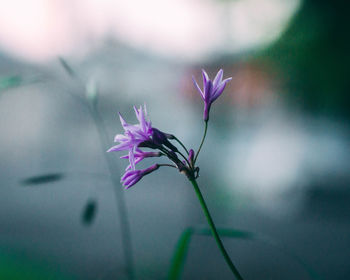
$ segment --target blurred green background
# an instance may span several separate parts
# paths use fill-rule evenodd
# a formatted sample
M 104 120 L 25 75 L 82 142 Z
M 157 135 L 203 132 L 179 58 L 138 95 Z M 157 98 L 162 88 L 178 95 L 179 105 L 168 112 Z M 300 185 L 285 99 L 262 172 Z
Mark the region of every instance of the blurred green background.
M 349 103 L 347 70 L 349 63 L 349 39 L 347 11 L 344 1 L 284 0 L 184 0 L 114 1 L 80 0 L 68 1 L 48 0 L 12 1 L 0 0 L 0 154 L 1 158 L 0 221 L 0 279 L 128 279 L 128 256 L 133 259 L 135 279 L 166 279 L 176 244 L 182 232 L 189 226 L 207 226 L 192 188 L 184 176 L 173 170 L 162 169 L 146 177 L 129 190 L 124 191 L 118 181 L 127 164 L 117 153 L 104 154 L 113 144 L 113 135 L 123 132 L 116 112 L 121 112 L 130 123 L 137 122 L 131 106 L 146 103 L 152 124 L 160 130 L 175 134 L 188 147 L 197 149 L 203 132 L 202 101 L 192 83 L 192 74 L 199 80 L 201 67 L 206 69 L 211 77 L 222 67 L 225 77 L 233 77 L 222 96 L 212 106 L 207 140 L 199 157 L 200 177 L 198 181 L 217 226 L 244 230 L 269 237 L 270 243 L 241 239 L 223 238 L 228 251 L 245 279 L 311 279 L 306 270 L 293 256 L 298 257 L 324 279 L 348 279 L 350 275 L 350 202 Z M 205 235 L 192 236 L 181 279 L 231 279 L 230 272 L 211 238 Z M 139 167 L 146 167 L 154 162 L 150 158 Z M 125 236 L 129 237 L 132 248 L 127 247 Z M 129 221 L 130 233 L 125 224 L 126 217 Z M 280 243 L 283 248 L 270 245 Z

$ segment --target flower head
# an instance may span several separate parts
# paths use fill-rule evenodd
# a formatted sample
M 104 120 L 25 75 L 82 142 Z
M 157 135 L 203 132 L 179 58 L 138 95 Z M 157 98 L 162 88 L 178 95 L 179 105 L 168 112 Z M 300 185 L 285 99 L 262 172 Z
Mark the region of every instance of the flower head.
M 114 141 L 119 143 L 119 144 L 109 149 L 108 152 L 115 151 L 128 151 L 128 154 L 121 157 L 129 159 L 130 165 L 125 169 L 127 170 L 131 169 L 135 170 L 136 164 L 147 157 L 158 157 L 163 153 L 157 152 L 145 152 L 140 149 L 144 147 L 157 150 L 164 150 L 176 152 L 178 151 L 174 145 L 170 143 L 168 139 L 174 139 L 173 135 L 165 133 L 151 126 L 151 122 L 146 120 L 147 112 L 145 106 L 138 109 L 134 106 L 135 113 L 139 123 L 134 125 L 128 124 L 119 112 L 119 115 L 121 123 L 124 129 L 124 134 L 116 134 Z
M 159 168 L 159 164 L 155 164 L 146 169 L 140 170 L 130 170 L 125 173 L 121 179 L 121 181 L 125 187 L 127 189 L 134 185 L 135 184 L 140 180 L 142 179 L 142 177 L 158 169 Z
M 135 169 L 135 153 L 138 146 L 142 143 L 146 141 L 150 140 L 153 133 L 151 122 L 146 120 L 147 113 L 146 106 L 142 109 L 141 105 L 139 109 L 138 109 L 134 106 L 135 113 L 139 123 L 134 125 L 128 124 L 123 118 L 119 112 L 120 121 L 124 129 L 124 134 L 119 134 L 115 136 L 114 142 L 119 142 L 119 144 L 109 149 L 108 152 L 115 151 L 124 151 L 124 150 L 128 151 L 128 158 L 130 162 L 131 168 Z
M 203 70 L 202 69 L 203 83 L 203 91 L 200 87 L 193 76 L 193 81 L 195 86 L 199 92 L 201 96 L 204 101 L 204 110 L 203 117 L 204 121 L 208 121 L 209 119 L 209 113 L 211 105 L 222 93 L 228 81 L 229 81 L 233 78 L 228 78 L 224 80 L 222 80 L 223 76 L 223 71 L 224 70 L 220 69 L 217 74 L 213 81 L 210 80 L 207 73 Z

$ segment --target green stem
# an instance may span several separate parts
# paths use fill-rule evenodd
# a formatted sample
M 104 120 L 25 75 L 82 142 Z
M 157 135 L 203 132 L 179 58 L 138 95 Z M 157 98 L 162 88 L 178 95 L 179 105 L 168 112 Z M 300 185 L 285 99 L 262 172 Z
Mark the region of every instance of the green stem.
M 179 153 L 187 163 L 189 167 L 190 166 L 191 166 L 189 161 L 188 160 L 185 156 L 186 155 L 183 155 L 180 151 L 176 152 Z
M 106 150 L 109 145 L 109 137 L 101 116 L 98 111 L 96 102 L 91 104 L 85 99 L 78 95 L 73 94 L 70 90 L 66 91 L 74 98 L 78 100 L 81 104 L 87 107 L 97 129 L 99 138 L 100 145 L 109 169 L 118 210 L 121 227 L 121 235 L 123 251 L 125 259 L 127 275 L 129 280 L 135 280 L 134 271 L 134 261 L 131 237 L 131 232 L 126 204 L 123 192 L 119 188 L 120 184 L 119 179 L 116 175 L 114 161 L 107 155 Z M 59 60 L 66 72 L 85 90 L 86 83 L 70 65 L 61 56 Z
M 215 225 L 201 192 L 197 183 L 195 179 L 189 179 L 192 184 L 194 188 L 201 205 L 210 228 L 217 245 L 221 252 L 226 262 L 230 268 L 232 272 L 238 280 L 243 280 L 243 277 L 242 277 L 230 258 L 219 236 Z
M 189 153 L 187 149 L 183 143 L 175 136 L 172 137 L 174 137 L 174 141 L 175 139 L 182 147 L 186 152 L 188 155 Z
M 134 269 L 134 260 L 132 243 L 131 238 L 131 231 L 128 216 L 127 208 L 125 200 L 124 195 L 120 188 L 119 178 L 116 174 L 115 169 L 114 162 L 111 157 L 107 156 L 106 147 L 108 147 L 108 140 L 109 138 L 102 119 L 97 109 L 93 106 L 89 106 L 90 113 L 95 123 L 100 139 L 100 143 L 102 151 L 104 155 L 111 175 L 111 179 L 113 184 L 113 188 L 118 209 L 121 229 L 121 235 L 123 252 L 125 259 L 127 276 L 129 280 L 135 280 Z
M 162 166 L 167 167 L 171 167 L 177 169 L 178 169 L 177 166 L 170 164 L 158 164 L 161 168 Z
M 208 125 L 208 121 L 205 121 L 205 127 L 203 136 L 198 150 L 195 156 L 194 162 L 194 166 L 195 165 L 197 158 L 200 152 L 203 145 L 204 141 L 206 137 Z

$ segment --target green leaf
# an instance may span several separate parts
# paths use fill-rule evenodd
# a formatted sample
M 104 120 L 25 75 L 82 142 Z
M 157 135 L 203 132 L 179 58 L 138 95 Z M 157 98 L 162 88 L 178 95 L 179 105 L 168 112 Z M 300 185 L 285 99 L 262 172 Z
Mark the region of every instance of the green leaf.
M 3 248 L 3 246 L 0 250 L 0 279 L 9 280 L 51 280 L 76 279 L 71 276 L 65 275 L 60 271 L 59 267 L 37 259 L 33 256 L 29 256 L 20 252 L 13 252 L 16 250 L 8 250 L 8 248 Z
M 189 227 L 183 231 L 177 243 L 174 255 L 173 254 L 172 262 L 169 273 L 168 278 L 170 280 L 174 280 L 179 279 L 184 265 L 190 241 L 192 236 L 194 232 L 193 228 Z
M 74 70 L 73 69 L 66 60 L 61 57 L 59 57 L 59 60 L 62 66 L 65 70 L 71 77 L 76 78 L 77 76 Z
M 98 98 L 98 87 L 96 82 L 94 79 L 90 79 L 86 85 L 86 97 L 88 101 L 93 105 L 91 106 L 96 106 Z
M 43 184 L 45 184 L 55 182 L 60 180 L 63 179 L 64 175 L 63 173 L 50 173 L 48 174 L 38 175 L 23 179 L 21 182 L 21 184 L 28 186 Z
M 247 231 L 243 231 L 225 228 L 218 228 L 217 230 L 220 236 L 225 237 L 242 239 L 251 240 L 256 239 L 256 235 L 253 233 Z M 208 228 L 195 228 L 194 234 L 200 235 L 211 236 L 212 234 L 210 229 Z
M 21 77 L 17 75 L 13 75 L 15 76 L 9 76 L 0 78 L 0 91 L 6 90 L 6 89 L 15 87 L 21 85 L 23 81 Z
M 91 199 L 86 203 L 86 204 L 83 210 L 82 215 L 82 223 L 87 226 L 91 225 L 96 215 L 97 209 L 97 203 L 95 200 Z
M 261 235 L 257 234 L 247 231 L 242 231 L 233 229 L 225 228 L 217 228 L 218 233 L 222 237 L 239 239 L 262 242 L 263 243 L 276 248 L 301 266 L 307 272 L 311 279 L 315 280 L 319 280 L 322 278 L 317 273 L 304 262 L 301 258 L 296 255 L 279 243 L 266 236 Z M 181 273 L 183 269 L 189 246 L 191 239 L 192 235 L 212 236 L 211 230 L 209 228 L 201 227 L 191 227 L 184 230 L 176 246 L 171 265 L 168 278 L 170 280 L 175 280 L 180 279 Z

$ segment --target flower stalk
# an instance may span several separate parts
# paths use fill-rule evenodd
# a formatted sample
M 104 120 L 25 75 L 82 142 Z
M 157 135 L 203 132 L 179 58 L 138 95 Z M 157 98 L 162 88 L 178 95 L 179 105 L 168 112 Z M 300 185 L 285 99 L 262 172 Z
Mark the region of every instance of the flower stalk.
M 212 104 L 222 93 L 227 83 L 231 78 L 222 80 L 224 71 L 220 70 L 213 81 L 210 80 L 206 72 L 202 70 L 203 80 L 203 89 L 202 91 L 193 77 L 193 81 L 204 102 L 204 108 L 203 119 L 205 123 L 204 132 L 197 153 L 192 149 L 188 150 L 182 142 L 178 138 L 171 134 L 166 133 L 152 126 L 151 122 L 148 120 L 146 106 L 137 108 L 133 107 L 138 120 L 138 124 L 128 124 L 119 113 L 120 120 L 124 130 L 124 134 L 119 134 L 115 136 L 115 142 L 120 142 L 108 150 L 109 152 L 120 151 L 124 151 L 128 153 L 120 158 L 129 159 L 129 165 L 127 166 L 125 174 L 121 177 L 121 182 L 126 189 L 130 188 L 141 180 L 145 176 L 155 171 L 162 166 L 173 167 L 186 176 L 192 184 L 218 247 L 229 267 L 237 280 L 244 280 L 230 258 L 221 240 L 207 206 L 197 183 L 196 179 L 199 175 L 199 167 L 196 166 L 197 159 L 205 140 L 208 128 L 209 112 Z M 145 169 L 136 169 L 136 164 L 146 158 L 156 158 L 160 156 L 166 156 L 171 162 L 171 164 L 154 164 Z M 175 146 L 168 140 L 175 140 L 184 150 L 187 154 L 186 156 Z M 152 152 L 143 151 L 142 148 L 147 148 L 153 150 Z
M 207 132 L 208 126 L 208 121 L 205 121 L 205 125 L 204 132 L 201 142 L 195 157 L 194 160 L 194 165 L 200 152 L 205 140 Z
M 230 268 L 232 272 L 238 280 L 243 280 L 243 278 L 233 263 L 224 246 L 217 231 L 216 227 L 210 213 L 205 201 L 197 183 L 196 179 L 190 179 L 200 203 L 203 210 L 205 216 L 209 225 L 213 236 L 216 242 L 218 247 L 224 258 L 226 262 Z

